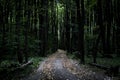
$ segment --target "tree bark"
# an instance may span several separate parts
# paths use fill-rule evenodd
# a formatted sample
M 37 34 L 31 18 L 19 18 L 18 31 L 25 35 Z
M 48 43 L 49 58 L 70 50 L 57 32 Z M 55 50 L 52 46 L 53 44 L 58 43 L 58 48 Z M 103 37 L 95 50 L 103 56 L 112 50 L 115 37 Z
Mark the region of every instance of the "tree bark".
M 23 56 L 21 55 L 23 55 L 21 50 L 20 47 L 20 23 L 21 17 L 20 19 L 21 15 L 20 17 L 21 4 L 21 0 L 17 0 L 16 3 L 16 15 L 17 13 L 16 18 L 16 31 L 17 37 L 16 38 L 17 46 L 17 50 L 16 51 L 19 63 L 23 63 Z
M 65 17 L 66 21 L 65 19 L 65 24 L 66 30 L 65 28 L 66 32 L 66 48 L 69 53 L 70 50 L 70 24 L 69 26 L 70 22 L 70 17 L 69 10 L 70 12 L 69 7 L 69 5 L 68 0 L 66 0 L 66 4 L 65 13 Z
M 78 0 L 76 0 L 77 10 L 77 18 L 78 30 L 79 30 L 78 35 L 78 49 L 81 54 L 80 59 L 81 57 L 81 63 L 85 64 L 83 63 L 85 63 L 84 56 L 84 23 L 81 23 L 85 21 L 82 21 L 82 18 L 84 17 L 81 17 L 85 15 L 82 13 L 85 13 L 81 11 L 85 11 L 80 9 L 83 8 L 85 7 L 83 7 L 84 5 L 83 6 L 84 2 L 83 0 L 82 1 Z M 81 8 L 80 8 L 80 4 L 81 4 Z

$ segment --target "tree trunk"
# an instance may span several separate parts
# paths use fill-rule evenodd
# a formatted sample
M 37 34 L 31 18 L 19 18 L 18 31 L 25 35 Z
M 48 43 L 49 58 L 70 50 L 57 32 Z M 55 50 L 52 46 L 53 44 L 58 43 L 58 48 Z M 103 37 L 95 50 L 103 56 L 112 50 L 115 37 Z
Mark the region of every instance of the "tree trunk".
M 111 44 L 110 46 L 111 40 L 110 42 L 111 30 L 112 18 L 111 11 L 111 7 L 110 9 L 111 5 L 111 0 L 106 0 L 105 2 L 106 8 L 105 6 L 105 11 L 106 15 L 105 13 L 106 19 L 106 24 L 107 30 L 106 28 L 107 33 L 106 40 L 106 49 L 105 54 L 110 54 L 111 52 L 111 46 L 110 48 Z
M 70 12 L 69 7 L 69 5 L 68 0 L 66 0 L 66 6 L 65 13 L 65 17 L 66 21 L 65 19 L 65 24 L 66 30 L 65 28 L 66 32 L 65 30 L 66 34 L 66 48 L 69 53 L 70 49 L 70 24 L 69 26 L 70 22 L 70 17 L 69 10 Z
M 104 51 L 103 56 L 106 52 L 106 48 L 105 35 L 105 31 L 106 31 L 104 26 L 103 25 L 103 18 L 102 13 L 103 15 L 102 6 L 102 1 L 101 0 L 97 0 L 97 23 L 100 29 L 100 33 L 102 41 L 103 49 L 103 53 Z
M 29 5 L 30 7 L 29 2 L 30 1 L 26 0 L 26 4 L 25 2 L 26 6 L 25 7 L 26 11 L 25 11 L 27 14 L 26 13 L 27 21 L 25 24 L 25 48 L 24 52 L 25 56 L 25 62 L 28 62 L 28 29 L 30 26 L 30 10 L 27 10 L 27 8 Z M 28 26 L 29 26 L 29 27 L 28 28 Z
M 83 24 L 84 20 L 83 22 L 82 20 L 83 17 L 81 17 L 85 15 L 83 14 L 84 12 L 83 13 L 84 9 L 82 9 L 82 10 L 80 9 L 85 7 L 83 7 L 84 5 L 83 6 L 84 2 L 83 0 L 79 1 L 81 0 L 76 0 L 77 10 L 77 21 L 79 33 L 78 34 L 78 49 L 81 54 L 80 59 L 81 57 L 81 63 L 85 64 L 83 63 L 85 63 L 84 56 L 84 22 Z M 80 2 L 81 4 L 81 8 L 80 7 Z
M 23 63 L 23 56 L 21 55 L 23 55 L 21 50 L 20 47 L 20 22 L 21 18 L 19 17 L 21 17 L 20 13 L 21 7 L 21 0 L 17 0 L 16 3 L 16 15 L 17 13 L 16 18 L 16 30 L 17 38 L 16 36 L 17 47 L 17 51 L 16 51 L 19 63 Z

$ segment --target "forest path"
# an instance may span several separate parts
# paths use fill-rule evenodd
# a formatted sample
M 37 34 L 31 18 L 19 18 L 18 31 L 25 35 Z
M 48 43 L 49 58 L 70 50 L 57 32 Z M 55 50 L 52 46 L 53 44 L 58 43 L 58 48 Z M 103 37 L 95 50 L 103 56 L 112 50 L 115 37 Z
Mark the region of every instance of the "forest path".
M 54 54 L 50 55 L 47 59 L 42 62 L 34 75 L 33 74 L 28 78 L 24 80 L 112 80 L 107 78 L 109 77 L 104 76 L 100 74 L 95 74 L 97 73 L 93 72 L 83 65 L 79 65 L 77 61 L 73 60 L 68 58 L 66 54 L 66 51 L 58 49 Z

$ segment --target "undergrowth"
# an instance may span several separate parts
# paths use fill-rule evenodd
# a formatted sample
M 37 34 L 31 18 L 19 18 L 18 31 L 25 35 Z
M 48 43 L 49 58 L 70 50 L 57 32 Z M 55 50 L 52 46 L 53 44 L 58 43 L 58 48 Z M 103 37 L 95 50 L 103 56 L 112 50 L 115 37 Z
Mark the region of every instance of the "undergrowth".
M 33 72 L 37 69 L 40 63 L 44 58 L 40 57 L 32 57 L 34 58 L 29 58 L 29 60 L 32 60 L 33 64 L 29 65 L 22 69 L 20 69 L 14 70 L 20 66 L 20 64 L 19 63 L 15 61 L 5 60 L 0 63 L 0 79 L 3 80 L 20 80 L 20 79 L 25 77 L 32 73 Z

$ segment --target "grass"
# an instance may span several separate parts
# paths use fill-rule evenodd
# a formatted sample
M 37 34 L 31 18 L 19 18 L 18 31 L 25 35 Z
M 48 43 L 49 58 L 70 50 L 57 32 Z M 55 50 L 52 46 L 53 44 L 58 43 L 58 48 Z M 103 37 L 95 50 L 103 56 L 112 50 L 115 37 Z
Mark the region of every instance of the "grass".
M 110 67 L 119 66 L 120 68 L 120 57 L 107 58 L 103 58 L 99 56 L 97 58 L 97 64 L 102 65 L 106 67 Z M 92 56 L 87 57 L 86 55 L 85 57 L 85 62 L 86 64 L 84 64 L 90 68 L 88 69 L 90 69 L 95 72 L 102 74 L 105 74 L 106 72 L 106 70 L 101 69 L 94 66 L 87 65 L 89 64 L 87 63 L 93 63 L 93 59 Z M 71 54 L 68 54 L 69 58 L 78 60 L 79 61 L 81 60 L 79 59 L 75 56 L 76 55 Z M 119 80 L 120 79 L 119 75 L 120 77 L 120 73 L 118 73 L 117 76 L 113 77 L 115 79 L 112 80 Z M 114 75 L 111 73 L 108 74 L 112 74 L 112 76 Z M 107 73 L 106 75 L 108 75 Z
M 104 58 L 98 57 L 97 59 L 97 63 L 108 67 L 113 66 L 118 66 L 119 65 L 120 67 L 120 58 L 119 57 L 109 58 Z M 86 57 L 86 63 L 90 63 L 93 62 L 93 58 L 91 57 L 87 58 L 89 57 Z
M 107 67 L 116 66 L 120 66 L 120 57 L 107 58 L 103 58 L 99 56 L 97 58 L 97 64 L 103 65 Z M 85 62 L 86 64 L 94 62 L 93 61 L 93 60 L 92 56 L 88 56 L 90 57 L 85 56 Z M 79 62 L 80 60 L 81 59 L 77 58 L 78 57 L 73 54 L 69 53 L 67 54 L 69 58 L 78 60 Z
M 38 68 L 40 63 L 44 58 L 42 57 L 34 57 L 30 59 L 34 62 L 33 63 L 31 66 L 34 68 Z
M 22 69 L 20 69 L 13 71 L 15 68 L 19 67 L 19 64 L 14 61 L 6 60 L 2 61 L 0 65 L 0 79 L 5 80 L 20 80 L 20 78 L 23 78 L 34 72 L 38 67 L 40 63 L 44 58 L 42 57 L 32 57 L 34 58 L 29 58 L 29 60 L 32 60 L 33 64 L 29 65 L 26 67 Z M 13 66 L 14 65 L 16 66 Z

